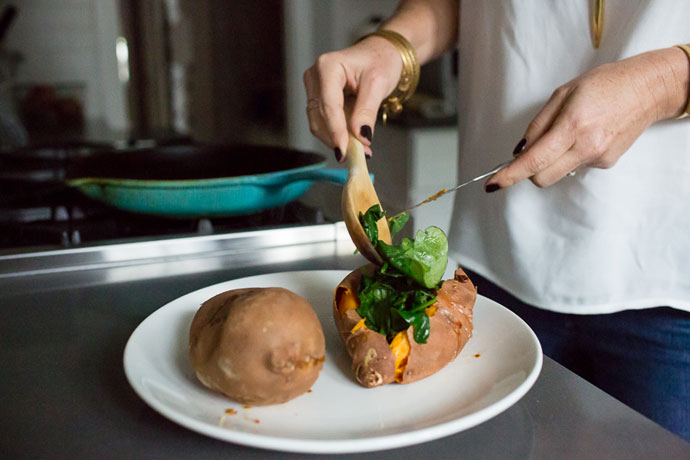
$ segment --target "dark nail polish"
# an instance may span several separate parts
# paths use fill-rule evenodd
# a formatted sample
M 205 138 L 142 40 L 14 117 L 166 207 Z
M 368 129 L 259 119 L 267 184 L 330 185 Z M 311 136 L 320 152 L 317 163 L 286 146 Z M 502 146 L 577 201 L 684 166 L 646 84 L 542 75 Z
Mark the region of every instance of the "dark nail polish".
M 513 152 L 513 156 L 516 156 L 520 154 L 524 151 L 527 141 L 524 137 L 518 143 L 515 148 Z
M 365 157 L 368 161 L 369 160 L 373 157 L 371 153 L 365 152 Z
M 342 152 L 339 147 L 335 147 L 334 150 L 335 157 L 336 159 L 340 164 L 341 160 L 342 162 L 343 156 Z
M 493 183 L 491 184 L 487 184 L 485 187 L 485 191 L 486 193 L 490 193 L 494 192 L 499 189 L 500 189 L 500 187 L 497 183 Z
M 372 141 L 372 130 L 370 126 L 368 125 L 362 125 L 360 129 L 360 134 L 370 142 Z

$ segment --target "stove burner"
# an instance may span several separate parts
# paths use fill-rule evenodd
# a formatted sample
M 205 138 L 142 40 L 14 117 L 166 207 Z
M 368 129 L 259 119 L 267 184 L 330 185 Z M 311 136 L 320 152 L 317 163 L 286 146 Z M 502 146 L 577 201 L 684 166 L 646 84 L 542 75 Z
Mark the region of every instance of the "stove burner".
M 99 243 L 116 240 L 153 237 L 206 235 L 287 226 L 323 224 L 325 220 L 321 212 L 296 201 L 279 208 L 270 209 L 253 215 L 217 218 L 185 219 L 171 219 L 130 213 L 110 208 L 77 195 L 72 197 L 72 201 L 60 205 L 11 209 L 0 209 L 0 249 L 41 245 L 56 245 L 64 248 L 80 246 L 85 243 Z

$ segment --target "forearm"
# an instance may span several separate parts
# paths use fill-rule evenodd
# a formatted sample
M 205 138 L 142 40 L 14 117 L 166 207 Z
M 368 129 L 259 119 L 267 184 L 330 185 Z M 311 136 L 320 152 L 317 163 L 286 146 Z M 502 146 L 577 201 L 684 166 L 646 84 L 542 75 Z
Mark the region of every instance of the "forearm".
M 382 28 L 398 32 L 410 41 L 416 52 L 418 60 L 422 64 L 438 56 L 455 45 L 457 40 L 459 7 L 458 0 L 402 0 L 393 16 L 385 22 Z

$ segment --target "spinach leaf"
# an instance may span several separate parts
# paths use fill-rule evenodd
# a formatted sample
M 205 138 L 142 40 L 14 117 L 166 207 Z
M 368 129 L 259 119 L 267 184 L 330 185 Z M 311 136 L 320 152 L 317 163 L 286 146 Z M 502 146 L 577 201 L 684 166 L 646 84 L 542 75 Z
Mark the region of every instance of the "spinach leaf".
M 409 219 L 410 215 L 406 213 L 402 213 L 389 219 L 388 220 L 388 224 L 391 236 L 391 237 L 398 233 L 402 229 Z
M 430 332 L 430 318 L 423 310 L 420 312 L 416 312 L 400 311 L 398 312 L 409 325 L 413 326 L 413 334 L 415 342 L 423 344 L 426 343 Z
M 365 233 L 370 241 L 376 246 L 378 239 L 378 230 L 377 223 L 381 218 L 385 218 L 385 214 L 377 203 L 368 209 L 365 214 L 359 213 L 359 218 Z
M 363 275 L 359 290 L 360 305 L 356 312 L 364 319 L 367 327 L 385 336 L 389 342 L 400 332 L 412 325 L 414 340 L 418 343 L 427 343 L 430 331 L 430 320 L 425 309 L 437 301 L 433 290 L 437 289 L 446 268 L 448 246 L 445 234 L 438 227 L 428 227 L 417 232 L 415 239 L 403 238 L 400 244 L 389 245 L 378 239 L 377 221 L 386 217 L 379 205 L 374 205 L 364 214 L 360 213 L 360 221 L 367 236 L 381 255 L 385 262 L 372 276 Z M 409 219 L 409 214 L 402 214 L 387 221 L 392 235 L 400 231 Z
M 388 271 L 385 265 L 372 276 L 363 275 L 359 291 L 360 307 L 356 310 L 360 316 L 365 319 L 365 323 L 368 328 L 385 336 L 389 343 L 398 332 L 406 330 L 409 326 L 413 326 L 415 342 L 426 343 L 429 335 L 430 321 L 425 309 L 437 301 L 433 292 L 422 289 L 411 279 L 395 271 Z
M 404 238 L 399 245 L 388 245 L 379 240 L 377 248 L 387 262 L 403 273 L 411 277 L 421 285 L 428 288 L 437 288 L 447 267 L 447 259 L 448 245 L 446 237 L 443 231 L 437 227 L 432 226 L 417 232 L 415 239 Z
M 378 239 L 378 229 L 376 223 L 382 218 L 387 217 L 381 208 L 377 203 L 368 209 L 365 214 L 359 213 L 359 218 L 366 235 L 372 243 L 376 246 Z M 391 236 L 393 236 L 398 233 L 402 229 L 409 219 L 410 215 L 406 213 L 402 213 L 386 220 L 387 222 Z
M 399 245 L 389 245 L 378 239 L 378 229 L 375 223 L 386 215 L 378 205 L 374 205 L 364 214 L 360 214 L 360 220 L 367 236 L 384 260 L 404 274 L 411 277 L 420 284 L 428 288 L 436 288 L 440 282 L 447 266 L 447 259 L 448 245 L 446 236 L 442 230 L 437 227 L 431 226 L 417 232 L 415 239 L 403 238 Z M 406 214 L 402 214 L 389 222 L 391 233 L 400 231 L 410 217 Z
M 390 313 L 391 306 L 399 302 L 401 297 L 397 291 L 390 285 L 374 278 L 363 277 L 363 282 L 359 293 L 360 303 L 360 307 L 356 310 L 360 316 L 365 319 L 365 323 L 368 328 L 388 337 L 393 329 L 393 319 Z

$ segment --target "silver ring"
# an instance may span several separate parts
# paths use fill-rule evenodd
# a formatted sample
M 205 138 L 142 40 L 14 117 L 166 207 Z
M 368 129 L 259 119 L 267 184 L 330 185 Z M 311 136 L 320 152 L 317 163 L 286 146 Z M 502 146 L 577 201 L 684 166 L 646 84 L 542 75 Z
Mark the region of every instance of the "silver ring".
M 574 170 L 572 171 L 571 171 L 566 174 L 568 177 L 572 177 L 576 175 L 576 171 Z

